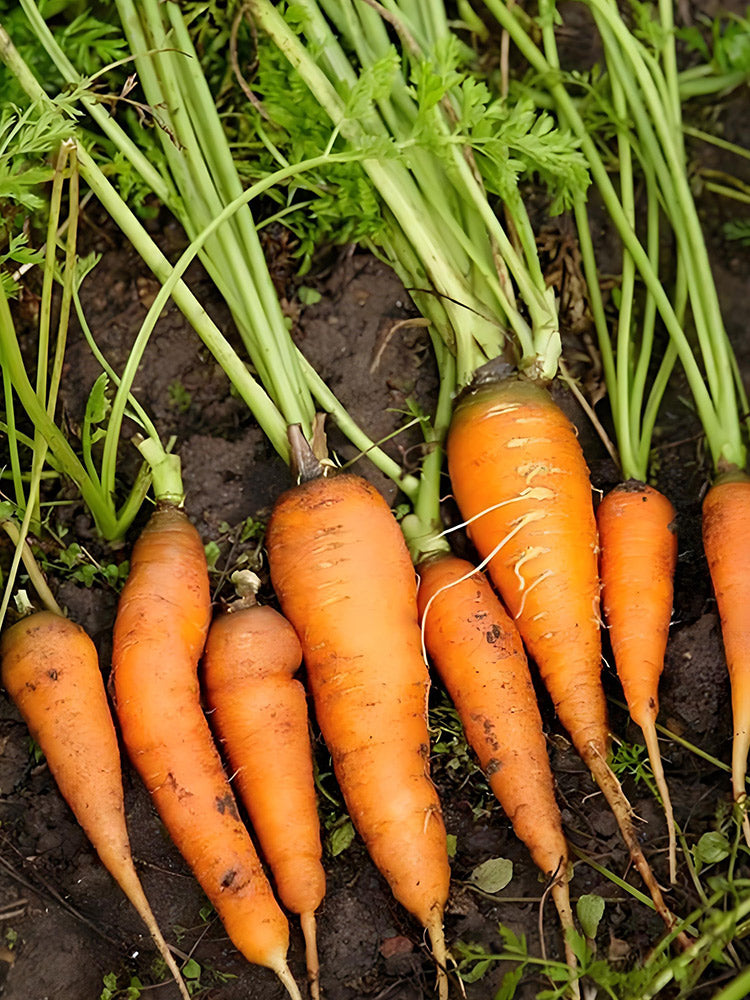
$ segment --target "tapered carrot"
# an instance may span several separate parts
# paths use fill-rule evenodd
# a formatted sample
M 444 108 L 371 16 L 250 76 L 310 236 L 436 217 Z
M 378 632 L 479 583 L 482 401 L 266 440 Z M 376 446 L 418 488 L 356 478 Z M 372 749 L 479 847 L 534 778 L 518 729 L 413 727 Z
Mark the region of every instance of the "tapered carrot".
M 560 719 L 610 804 L 632 859 L 649 890 L 658 913 L 671 930 L 675 922 L 637 839 L 629 804 L 607 762 L 609 738 L 606 704 L 600 676 L 601 660 L 599 608 L 598 541 L 588 471 L 574 428 L 544 388 L 520 378 L 482 381 L 457 404 L 447 443 L 449 469 L 453 491 L 474 543 L 514 620 L 551 696 Z
M 458 711 L 469 744 L 473 748 L 492 789 L 512 823 L 516 835 L 527 845 L 537 866 L 552 882 L 551 891 L 565 935 L 566 958 L 573 969 L 578 964 L 566 933 L 574 928 L 569 893 L 569 859 L 537 702 L 521 637 L 483 574 L 469 563 L 446 552 L 419 564 L 418 604 L 426 648 Z
M 750 845 L 750 820 L 747 813 L 746 773 L 748 751 L 750 747 L 750 630 L 748 623 L 750 604 L 750 478 L 743 473 L 736 471 L 719 479 L 707 493 L 703 503 L 703 542 L 720 616 L 725 655 L 730 676 L 733 718 L 732 775 L 733 796 L 743 807 L 743 828 L 746 840 Z
M 266 530 L 271 578 L 283 610 L 300 637 L 319 726 L 332 756 L 335 771 L 352 820 L 395 896 L 429 931 L 435 958 L 441 970 L 446 962 L 442 923 L 449 882 L 446 834 L 436 791 L 429 777 L 429 740 L 426 715 L 429 678 L 421 653 L 421 637 L 417 619 L 415 574 L 401 532 L 384 499 L 373 486 L 357 476 L 346 474 L 312 479 L 279 497 Z M 440 997 L 448 996 L 444 972 L 439 979 Z
M 670 881 L 676 879 L 676 838 L 672 806 L 663 768 L 656 730 L 659 679 L 663 669 L 673 602 L 673 581 L 677 557 L 674 507 L 663 494 L 642 482 L 629 480 L 607 493 L 596 512 L 600 544 L 600 569 L 604 618 L 608 626 L 615 663 L 631 716 L 643 731 L 654 776 L 665 810 L 669 840 Z
M 293 678 L 302 661 L 302 649 L 292 626 L 274 608 L 258 605 L 249 593 L 214 620 L 210 628 L 203 661 L 203 679 L 211 726 L 221 741 L 233 772 L 233 783 L 245 805 L 263 853 L 273 873 L 279 897 L 287 909 L 300 915 L 306 943 L 308 979 L 313 1000 L 320 995 L 315 914 L 325 894 L 325 875 L 321 862 L 322 851 L 313 770 L 306 696 L 302 684 Z
M 50 611 L 40 611 L 22 620 L 4 632 L 0 641 L 3 684 L 22 715 L 36 743 L 41 747 L 58 788 L 103 862 L 143 920 L 185 1000 L 190 997 L 176 963 L 158 927 L 134 867 L 126 825 L 119 748 L 95 648 L 87 633 L 72 621 Z
M 209 625 L 210 601 L 205 553 L 197 532 L 181 509 L 170 504 L 159 504 L 134 546 L 129 574 L 118 605 L 113 638 L 113 677 L 116 705 L 124 742 L 173 840 L 213 904 L 234 945 L 249 961 L 274 969 L 292 997 L 300 997 L 287 965 L 288 927 L 267 880 L 249 836 L 238 815 L 236 804 L 200 704 L 197 668 Z

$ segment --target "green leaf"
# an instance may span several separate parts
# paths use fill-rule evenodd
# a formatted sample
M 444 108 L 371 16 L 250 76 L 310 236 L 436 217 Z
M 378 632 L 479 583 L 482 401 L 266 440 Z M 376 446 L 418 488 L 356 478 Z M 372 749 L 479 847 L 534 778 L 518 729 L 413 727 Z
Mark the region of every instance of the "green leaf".
M 316 289 L 306 286 L 300 286 L 297 293 L 300 302 L 304 305 L 313 305 L 321 301 L 322 297 L 321 293 Z
M 366 116 L 371 109 L 373 102 L 384 99 L 391 91 L 400 63 L 399 55 L 392 46 L 388 53 L 363 70 L 355 84 L 352 88 L 345 105 L 344 114 L 344 119 L 357 121 Z
M 586 937 L 591 940 L 595 939 L 598 927 L 605 910 L 605 900 L 597 894 L 585 894 L 580 896 L 576 906 L 576 915 Z
M 515 995 L 524 971 L 524 965 L 522 964 L 517 967 L 505 973 L 500 987 L 495 995 L 494 1000 L 511 1000 Z
M 209 570 L 215 570 L 219 559 L 221 555 L 221 547 L 214 541 L 210 541 L 205 545 L 204 549 Z
M 187 979 L 191 979 L 196 980 L 200 978 L 202 971 L 201 967 L 198 962 L 191 958 L 189 958 L 182 968 L 182 975 Z
M 336 857 L 348 848 L 354 839 L 355 831 L 352 822 L 348 819 L 333 829 L 329 836 L 329 849 L 332 857 Z
M 90 424 L 98 424 L 103 422 L 106 418 L 110 410 L 110 402 L 107 396 L 107 392 L 109 385 L 109 378 L 106 373 L 102 373 L 97 378 L 89 394 L 86 406 L 85 415 L 86 422 Z
M 446 838 L 447 844 L 447 853 L 449 858 L 455 858 L 456 854 L 457 846 L 457 839 L 456 835 L 452 834 L 447 834 Z
M 725 859 L 730 854 L 730 845 L 727 837 L 722 833 L 718 831 L 713 831 L 703 834 L 693 849 L 693 854 L 696 861 L 705 864 L 712 864 L 717 863 Z
M 466 983 L 470 984 L 476 982 L 484 976 L 493 962 L 493 958 L 487 958 L 477 962 L 471 970 L 467 972 L 461 971 L 461 979 Z
M 482 863 L 473 870 L 469 878 L 470 883 L 485 892 L 492 894 L 499 892 L 508 885 L 512 878 L 513 872 L 513 863 L 509 859 L 501 858 L 493 858 Z

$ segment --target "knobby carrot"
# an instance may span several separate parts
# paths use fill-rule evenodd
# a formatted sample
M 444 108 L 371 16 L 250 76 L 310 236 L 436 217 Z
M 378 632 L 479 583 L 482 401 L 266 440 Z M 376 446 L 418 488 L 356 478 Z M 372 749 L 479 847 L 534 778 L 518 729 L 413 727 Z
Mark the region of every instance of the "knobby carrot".
M 415 574 L 401 532 L 384 499 L 373 486 L 357 476 L 344 474 L 329 478 L 314 478 L 283 494 L 275 504 L 266 537 L 272 581 L 283 610 L 300 638 L 320 729 L 332 755 L 335 772 L 352 819 L 377 867 L 387 880 L 397 900 L 428 929 L 439 970 L 440 998 L 448 997 L 442 920 L 449 884 L 446 832 L 436 791 L 429 775 L 429 740 L 427 724 L 428 672 L 421 653 L 421 636 L 417 619 Z
M 735 471 L 719 478 L 705 496 L 702 514 L 703 541 L 721 621 L 723 643 L 730 676 L 733 718 L 732 781 L 734 799 L 743 806 L 743 827 L 746 839 L 750 845 L 750 820 L 747 814 L 746 776 L 748 751 L 750 747 L 750 629 L 748 625 L 748 610 L 750 606 L 750 478 L 743 473 Z
M 643 732 L 654 776 L 665 809 L 669 840 L 670 879 L 674 883 L 676 875 L 676 840 L 673 813 L 658 744 L 656 721 L 659 709 L 658 684 L 663 668 L 673 601 L 673 582 L 677 556 L 674 507 L 662 493 L 639 481 L 630 479 L 609 492 L 599 506 L 596 514 L 600 544 L 600 569 L 604 618 L 608 626 L 615 663 L 631 716 Z
M 573 969 L 577 963 L 566 933 L 574 928 L 569 892 L 570 863 L 542 728 L 542 723 L 521 637 L 485 577 L 470 563 L 446 553 L 419 564 L 418 604 L 426 648 L 455 705 L 467 736 L 494 793 L 511 821 L 516 835 L 527 845 L 536 864 L 552 882 L 551 891 L 566 938 L 566 958 Z
M 119 748 L 94 644 L 84 630 L 69 620 L 50 611 L 40 611 L 24 619 L 5 631 L 0 641 L 3 685 L 19 710 L 35 741 L 41 748 L 60 791 L 104 864 L 144 921 L 164 961 L 177 982 L 184 1000 L 190 999 L 176 963 L 158 927 L 134 867 L 126 825 Z
M 217 912 L 235 946 L 249 961 L 272 968 L 293 998 L 301 996 L 286 963 L 289 929 L 265 876 L 249 836 L 238 815 L 236 803 L 200 704 L 197 668 L 209 625 L 210 601 L 206 560 L 199 535 L 182 510 L 171 504 L 159 504 L 133 548 L 130 571 L 118 605 L 113 638 L 113 674 L 116 708 L 126 747 L 147 788 L 166 827 Z
M 670 930 L 675 922 L 637 839 L 631 808 L 608 764 L 609 736 L 605 696 L 602 688 L 597 534 L 588 470 L 573 427 L 545 389 L 521 378 L 479 380 L 457 405 L 447 441 L 448 462 L 453 491 L 473 541 L 514 620 L 552 698 L 559 717 L 610 804 L 633 861 L 650 892 L 656 909 Z
M 322 853 L 305 690 L 294 676 L 301 664 L 302 650 L 292 625 L 272 607 L 256 605 L 254 597 L 247 594 L 211 623 L 203 663 L 203 679 L 211 726 L 222 743 L 233 772 L 233 781 L 247 810 L 262 851 L 272 871 L 280 899 L 289 910 L 300 915 L 306 943 L 308 976 L 312 1000 L 320 996 L 315 914 L 325 894 L 325 876 L 321 861 Z

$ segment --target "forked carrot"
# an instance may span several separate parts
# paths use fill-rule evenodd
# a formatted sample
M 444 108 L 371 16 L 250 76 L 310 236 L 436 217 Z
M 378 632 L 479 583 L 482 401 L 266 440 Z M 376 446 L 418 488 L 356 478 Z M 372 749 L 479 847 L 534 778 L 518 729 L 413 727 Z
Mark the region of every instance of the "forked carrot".
M 396 899 L 428 929 L 439 970 L 439 996 L 447 998 L 446 959 L 442 922 L 449 884 L 447 841 L 438 796 L 429 775 L 429 738 L 427 726 L 428 672 L 421 653 L 421 636 L 417 619 L 415 574 L 401 532 L 385 500 L 372 485 L 355 475 L 313 478 L 280 496 L 269 520 L 266 539 L 272 581 L 284 612 L 300 637 L 319 726 L 331 753 L 335 772 L 351 817 L 374 862 L 389 883 Z
M 604 618 L 608 626 L 615 663 L 631 716 L 643 732 L 653 773 L 666 815 L 669 843 L 670 881 L 676 879 L 676 839 L 673 812 L 657 738 L 656 723 L 659 708 L 658 685 L 663 668 L 673 601 L 673 583 L 677 554 L 674 507 L 662 493 L 639 481 L 629 480 L 608 493 L 598 507 L 596 515 L 600 542 L 600 569 Z
M 5 631 L 0 640 L 3 685 L 19 710 L 37 744 L 41 747 L 58 788 L 104 864 L 144 921 L 164 961 L 178 985 L 184 1000 L 189 1000 L 189 994 L 176 963 L 164 939 L 147 900 L 133 864 L 125 818 L 120 753 L 95 647 L 87 633 L 72 621 L 50 611 L 40 611 L 22 620 Z
M 474 543 L 514 620 L 551 696 L 560 719 L 612 808 L 632 859 L 650 893 L 656 909 L 670 930 L 676 924 L 641 848 L 632 821 L 632 811 L 618 781 L 608 765 L 609 735 L 605 698 L 601 682 L 601 648 L 599 610 L 598 542 L 588 470 L 573 426 L 544 388 L 520 378 L 493 379 L 479 380 L 456 406 L 447 444 L 449 469 L 453 491 Z
M 750 604 L 750 477 L 738 470 L 718 478 L 705 497 L 702 512 L 703 542 L 720 616 L 725 654 L 730 676 L 733 714 L 732 785 L 734 798 L 742 807 L 742 823 L 746 840 L 750 845 L 750 819 L 747 812 L 746 773 L 748 751 L 750 747 L 750 630 L 748 623 Z
M 118 604 L 113 640 L 113 680 L 117 713 L 125 745 L 148 790 L 167 829 L 216 910 L 234 945 L 250 961 L 273 969 L 295 1000 L 301 996 L 287 965 L 288 926 L 269 885 L 250 838 L 239 817 L 235 800 L 200 704 L 197 668 L 209 626 L 210 600 L 206 559 L 199 535 L 181 508 L 164 502 L 156 508 L 133 549 L 130 572 Z
M 445 552 L 419 564 L 418 604 L 426 648 L 458 711 L 469 744 L 473 748 L 492 789 L 512 823 L 516 835 L 526 844 L 536 865 L 551 881 L 551 892 L 563 929 L 567 962 L 575 970 L 577 961 L 566 932 L 574 929 L 569 892 L 570 863 L 548 757 L 542 723 L 521 637 L 484 575 L 468 562 Z
M 263 854 L 273 873 L 279 897 L 286 908 L 300 916 L 306 944 L 308 978 L 312 999 L 319 997 L 319 973 L 315 914 L 325 894 L 325 875 L 321 862 L 322 850 L 313 769 L 306 695 L 302 684 L 294 678 L 302 659 L 302 649 L 292 626 L 273 608 L 257 604 L 253 594 L 248 592 L 211 623 L 203 661 L 203 680 L 211 727 L 221 741 L 234 774 L 232 780 L 246 808 Z

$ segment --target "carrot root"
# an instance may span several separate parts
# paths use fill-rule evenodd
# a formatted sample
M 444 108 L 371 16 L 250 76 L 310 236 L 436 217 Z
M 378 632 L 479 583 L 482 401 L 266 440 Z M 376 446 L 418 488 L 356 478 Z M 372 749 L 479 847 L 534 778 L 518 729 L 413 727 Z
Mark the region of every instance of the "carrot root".
M 644 737 L 649 758 L 657 788 L 661 797 L 667 825 L 668 841 L 669 875 L 671 885 L 676 883 L 676 832 L 673 809 L 667 783 L 665 777 L 655 724 L 654 720 L 644 720 L 641 726 Z
M 427 921 L 426 926 L 429 935 L 432 953 L 437 972 L 437 980 L 438 1000 L 448 1000 L 449 986 L 447 972 L 448 955 L 445 940 L 442 918 L 442 912 L 437 913 Z
M 551 888 L 551 893 L 557 912 L 559 921 L 563 932 L 566 963 L 574 975 L 578 967 L 578 961 L 571 940 L 571 932 L 576 931 L 570 899 L 569 882 L 568 878 L 557 878 Z M 570 984 L 570 995 L 576 1000 L 580 999 L 580 986 L 577 978 L 572 978 Z
M 746 777 L 748 753 L 750 749 L 750 731 L 744 729 L 735 733 L 732 750 L 732 781 L 733 795 L 735 802 L 742 811 L 742 828 L 746 842 L 750 847 L 750 816 L 748 816 L 748 798 L 746 790 Z
M 282 961 L 277 964 L 270 966 L 286 989 L 288 994 L 292 1000 L 303 1000 L 298 986 L 286 962 Z
M 633 822 L 633 812 L 618 779 L 596 747 L 592 746 L 589 753 L 585 754 L 584 760 L 605 797 L 615 817 L 633 863 L 638 871 L 652 899 L 655 909 L 669 931 L 674 932 L 676 925 L 676 917 L 669 909 L 664 899 L 662 891 L 645 856 L 639 843 Z M 683 932 L 679 932 L 676 936 L 677 945 L 683 950 L 690 946 L 691 941 Z
M 311 1000 L 320 1000 L 320 969 L 317 942 L 317 925 L 314 911 L 300 914 L 300 922 L 305 944 L 305 951 L 308 985 Z

